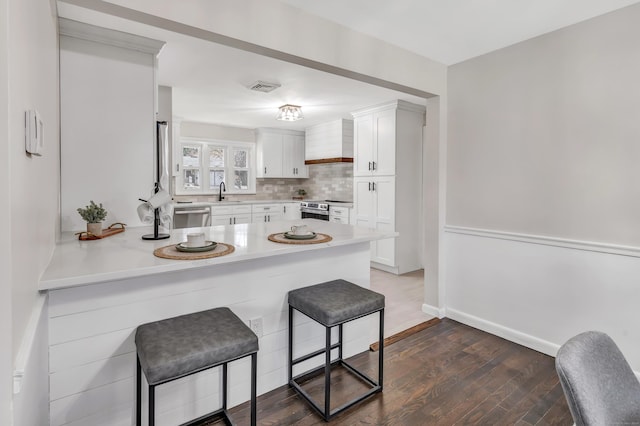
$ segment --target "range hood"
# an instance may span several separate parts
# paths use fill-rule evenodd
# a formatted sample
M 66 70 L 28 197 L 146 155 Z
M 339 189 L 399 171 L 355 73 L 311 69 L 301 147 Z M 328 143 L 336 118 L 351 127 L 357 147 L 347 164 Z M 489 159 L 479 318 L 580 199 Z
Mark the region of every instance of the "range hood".
M 307 128 L 305 132 L 305 164 L 315 164 L 345 162 L 353 163 L 354 147 L 353 143 L 354 127 L 353 120 L 345 119 L 339 119 L 329 122 L 320 124 Z

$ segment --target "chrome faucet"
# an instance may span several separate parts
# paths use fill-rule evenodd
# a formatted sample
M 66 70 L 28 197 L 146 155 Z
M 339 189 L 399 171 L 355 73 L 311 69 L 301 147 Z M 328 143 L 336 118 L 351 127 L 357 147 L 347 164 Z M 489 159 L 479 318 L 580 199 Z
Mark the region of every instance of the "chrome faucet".
M 219 196 L 219 200 L 217 201 L 221 201 L 225 198 L 222 194 L 223 191 L 226 192 L 226 186 L 224 183 L 224 181 L 221 181 L 220 183 Z

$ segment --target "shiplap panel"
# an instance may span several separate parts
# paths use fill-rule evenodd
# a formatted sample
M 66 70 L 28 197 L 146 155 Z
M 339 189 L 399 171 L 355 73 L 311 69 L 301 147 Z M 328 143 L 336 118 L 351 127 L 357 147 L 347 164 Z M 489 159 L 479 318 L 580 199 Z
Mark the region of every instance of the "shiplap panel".
M 228 306 L 244 321 L 259 317 L 263 319 L 263 330 L 258 357 L 258 390 L 263 393 L 285 384 L 287 376 L 287 346 L 288 308 L 286 295 L 289 290 L 338 278 L 342 278 L 369 287 L 369 242 L 355 245 L 334 247 L 314 252 L 312 257 L 301 253 L 215 267 L 211 267 L 70 289 L 52 291 L 50 322 L 50 351 L 52 355 L 50 370 L 52 425 L 83 424 L 81 419 L 91 419 L 88 424 L 120 424 L 129 404 L 134 402 L 135 347 L 133 341 L 136 326 L 151 321 L 220 306 Z M 211 409 L 210 402 L 219 398 L 219 375 L 215 369 L 159 387 L 157 399 L 162 420 L 160 424 L 170 424 L 203 414 Z M 296 352 L 304 353 L 321 347 L 324 341 L 324 329 L 298 313 L 294 318 Z M 230 407 L 249 399 L 249 359 L 235 362 L 230 368 Z M 369 343 L 367 321 L 359 320 L 345 327 L 345 355 L 365 351 Z M 320 364 L 321 358 L 306 362 L 305 368 Z M 202 413 L 199 407 L 207 407 Z

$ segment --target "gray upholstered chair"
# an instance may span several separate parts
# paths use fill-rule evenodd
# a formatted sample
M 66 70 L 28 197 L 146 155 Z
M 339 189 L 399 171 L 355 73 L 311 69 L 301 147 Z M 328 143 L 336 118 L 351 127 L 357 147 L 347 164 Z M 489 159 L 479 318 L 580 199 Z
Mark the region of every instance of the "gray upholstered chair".
M 571 338 L 558 351 L 555 362 L 558 375 L 573 418 L 577 426 L 586 425 L 623 425 L 640 424 L 640 383 L 619 349 L 609 336 L 601 332 L 589 331 Z

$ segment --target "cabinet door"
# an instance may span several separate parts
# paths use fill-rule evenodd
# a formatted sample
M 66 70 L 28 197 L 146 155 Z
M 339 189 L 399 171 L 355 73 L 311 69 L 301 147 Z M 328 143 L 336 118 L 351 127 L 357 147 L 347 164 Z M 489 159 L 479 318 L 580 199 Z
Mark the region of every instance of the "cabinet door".
M 284 216 L 284 220 L 294 220 L 301 219 L 300 203 L 287 203 L 283 206 Z
M 268 214 L 267 217 L 267 221 L 270 222 L 279 221 L 284 220 L 284 215 L 282 211 L 278 211 L 280 212 L 273 212 Z
M 302 178 L 308 178 L 308 172 L 307 167 L 304 163 L 305 159 L 305 140 L 304 136 L 292 135 L 283 135 L 283 177 Z
M 372 178 L 373 188 L 372 187 L 373 199 L 373 220 L 375 229 L 381 231 L 395 231 L 395 211 L 396 207 L 395 198 L 395 177 L 384 176 Z M 395 238 L 375 241 L 372 245 L 372 255 L 371 260 L 389 266 L 395 266 Z
M 228 225 L 232 224 L 232 216 L 230 215 L 215 215 L 211 217 L 211 226 L 222 225 Z
M 374 215 L 374 203 L 372 188 L 372 179 L 367 177 L 358 177 L 354 179 L 354 204 L 352 216 L 354 220 L 352 224 L 358 226 L 369 228 L 375 228 Z
M 373 150 L 374 143 L 373 124 L 373 115 L 364 115 L 366 116 L 357 117 L 354 121 L 354 176 L 369 176 L 372 174 Z
M 236 224 L 250 224 L 252 219 L 251 214 L 242 214 L 240 215 L 235 215 L 233 218 L 233 223 Z
M 257 177 L 282 177 L 283 169 L 283 138 L 281 134 L 269 133 L 259 133 L 257 136 Z
M 373 113 L 373 128 L 374 140 L 372 158 L 373 163 L 372 168 L 373 175 L 395 175 L 396 171 L 395 163 L 396 155 L 396 110 L 392 109 Z

